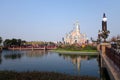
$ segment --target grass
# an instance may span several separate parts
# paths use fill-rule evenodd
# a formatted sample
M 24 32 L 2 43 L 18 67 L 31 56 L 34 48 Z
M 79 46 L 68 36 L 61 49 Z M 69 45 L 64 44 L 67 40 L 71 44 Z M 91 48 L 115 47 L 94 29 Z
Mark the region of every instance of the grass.
M 96 51 L 88 51 L 90 52 L 86 51 L 72 51 L 60 50 L 52 50 L 50 51 L 62 54 L 64 54 L 75 55 L 73 54 L 80 55 L 97 55 L 99 53 Z
M 17 73 L 19 72 L 5 71 L 0 71 L 0 80 L 100 80 L 98 78 L 86 76 L 71 76 L 66 74 L 62 74 L 53 72 L 23 72 Z
M 78 51 L 74 50 L 70 50 L 60 49 L 55 49 L 57 50 L 53 50 L 51 51 L 62 52 L 62 51 L 65 52 L 63 51 L 70 52 L 97 52 L 97 50 L 76 50 Z
M 65 53 L 92 53 L 90 54 L 95 53 L 99 52 L 96 50 L 78 50 L 80 51 L 76 50 L 78 51 L 73 50 L 69 50 L 61 49 L 57 49 L 55 50 L 51 50 L 52 52 Z
M 61 45 L 63 46 L 59 46 L 56 50 L 52 50 L 53 52 L 64 53 L 92 53 L 90 54 L 94 53 L 97 53 L 98 52 L 96 47 L 88 45 L 83 47 L 82 46 L 70 45 Z
M 96 47 L 92 46 L 88 46 L 90 45 L 84 47 L 71 45 L 65 45 L 63 46 L 59 46 L 57 49 L 53 50 L 50 51 L 55 52 L 65 54 L 73 54 L 71 55 L 75 54 L 86 55 L 97 55 L 98 52 Z

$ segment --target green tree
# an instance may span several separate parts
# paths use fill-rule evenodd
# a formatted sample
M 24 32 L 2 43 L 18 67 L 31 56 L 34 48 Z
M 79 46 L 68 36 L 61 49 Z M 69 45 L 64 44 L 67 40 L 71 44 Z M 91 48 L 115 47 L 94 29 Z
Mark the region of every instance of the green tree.
M 7 47 L 11 45 L 12 43 L 10 39 L 6 39 L 3 43 L 5 47 Z
M 18 43 L 17 39 L 13 38 L 11 41 L 11 45 L 13 46 L 17 45 L 17 41 Z
M 13 38 L 14 39 L 6 39 L 3 43 L 5 47 L 16 46 L 20 46 L 26 44 L 26 41 L 23 40 L 23 42 L 21 39 L 17 39 Z
M 21 39 L 17 39 L 17 45 L 20 46 L 22 45 L 22 40 Z
M 0 45 L 2 42 L 2 37 L 0 37 Z
M 26 45 L 26 41 L 24 40 L 22 40 L 21 43 L 21 45 Z
M 0 45 L 2 42 L 2 37 L 0 37 Z

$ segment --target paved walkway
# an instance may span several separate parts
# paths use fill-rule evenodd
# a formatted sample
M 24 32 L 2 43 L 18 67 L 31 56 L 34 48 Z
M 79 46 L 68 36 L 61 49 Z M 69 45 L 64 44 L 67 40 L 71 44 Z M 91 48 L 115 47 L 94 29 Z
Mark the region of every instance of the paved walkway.
M 110 78 L 112 78 L 113 75 L 113 79 L 111 80 L 115 79 L 113 80 L 120 80 L 120 69 L 113 63 L 114 62 L 110 60 L 107 56 L 103 55 L 102 56 L 102 57 L 104 60 L 106 64 L 108 69 L 109 69 L 108 72 L 109 70 L 112 75 L 112 77 L 110 74 Z

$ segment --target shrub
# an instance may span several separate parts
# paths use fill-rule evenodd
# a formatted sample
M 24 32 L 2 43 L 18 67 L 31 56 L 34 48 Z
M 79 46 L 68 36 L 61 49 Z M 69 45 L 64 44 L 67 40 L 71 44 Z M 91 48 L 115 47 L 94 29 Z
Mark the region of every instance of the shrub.
M 73 44 L 74 45 L 63 45 L 58 47 L 57 49 L 62 50 L 69 50 L 74 51 L 87 50 L 97 50 L 97 48 L 96 47 L 87 45 L 88 46 L 82 45 L 84 46 L 77 46 Z

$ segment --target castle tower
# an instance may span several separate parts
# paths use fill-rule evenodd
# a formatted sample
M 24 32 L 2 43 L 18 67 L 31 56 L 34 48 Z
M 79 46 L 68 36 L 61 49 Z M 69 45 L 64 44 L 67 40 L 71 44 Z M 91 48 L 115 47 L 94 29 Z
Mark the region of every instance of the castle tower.
M 72 44 L 76 43 L 80 44 L 84 44 L 86 40 L 86 35 L 81 33 L 80 32 L 80 27 L 79 22 L 77 22 L 73 25 L 75 26 L 71 32 L 70 31 L 68 35 L 66 35 L 65 42 L 66 43 Z

